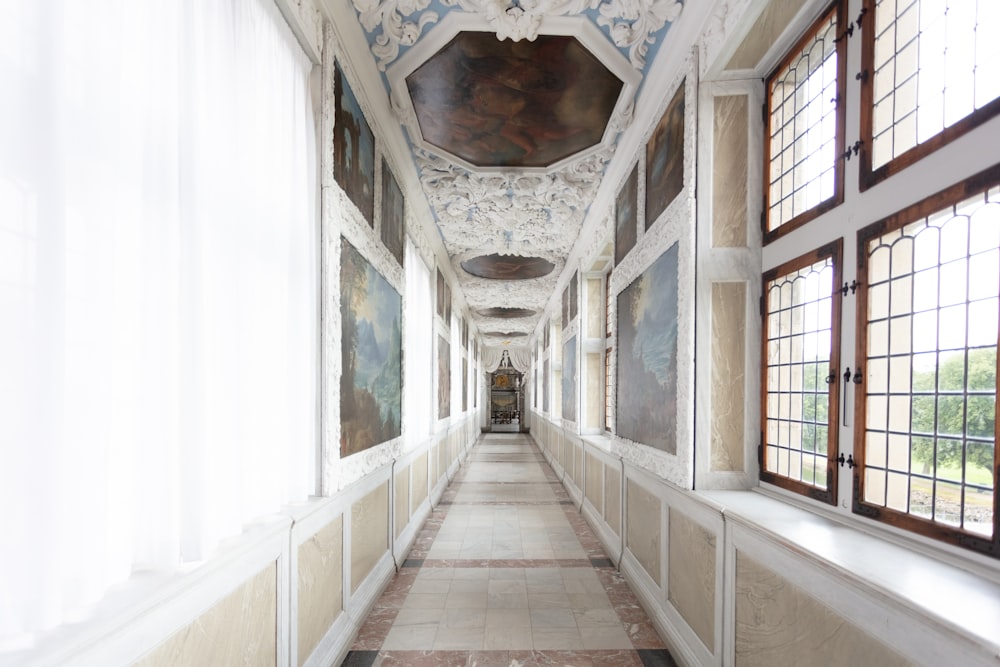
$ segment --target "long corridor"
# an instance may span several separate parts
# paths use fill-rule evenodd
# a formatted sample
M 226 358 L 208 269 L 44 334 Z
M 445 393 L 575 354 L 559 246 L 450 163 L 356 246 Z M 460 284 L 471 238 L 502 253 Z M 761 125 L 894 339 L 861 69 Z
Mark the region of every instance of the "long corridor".
M 530 436 L 504 433 L 482 436 L 420 531 L 409 556 L 371 611 L 342 666 L 346 667 L 375 666 L 536 667 L 557 665 L 578 667 L 673 666 L 674 662 L 625 580 L 619 574 Z

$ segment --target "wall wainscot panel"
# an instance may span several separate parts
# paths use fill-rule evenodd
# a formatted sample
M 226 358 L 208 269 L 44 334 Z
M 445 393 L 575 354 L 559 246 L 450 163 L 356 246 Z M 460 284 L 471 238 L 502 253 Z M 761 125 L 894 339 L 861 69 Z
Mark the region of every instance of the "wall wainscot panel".
M 357 591 L 359 586 L 388 548 L 389 492 L 388 483 L 381 484 L 352 506 L 351 515 L 351 577 L 352 593 Z
M 716 536 L 675 508 L 668 509 L 668 552 L 669 556 L 668 587 L 668 599 L 698 636 L 708 650 L 713 651 L 715 637 L 714 620 L 715 616 L 716 568 L 717 549 Z
M 343 609 L 343 516 L 339 516 L 298 547 L 298 649 L 299 665 L 304 664 Z
M 177 665 L 213 665 L 236 664 L 248 667 L 273 667 L 277 660 L 277 563 L 264 569 L 186 627 L 176 633 L 135 664 L 139 667 L 171 667 Z
M 737 551 L 736 556 L 735 613 L 735 666 L 741 667 L 901 667 L 910 663 L 890 648 L 848 621 L 774 572 Z
M 627 546 L 648 575 L 657 585 L 661 587 L 661 555 L 660 551 L 661 535 L 661 501 L 657 496 L 644 488 L 634 480 L 629 479 L 627 483 L 626 506 Z

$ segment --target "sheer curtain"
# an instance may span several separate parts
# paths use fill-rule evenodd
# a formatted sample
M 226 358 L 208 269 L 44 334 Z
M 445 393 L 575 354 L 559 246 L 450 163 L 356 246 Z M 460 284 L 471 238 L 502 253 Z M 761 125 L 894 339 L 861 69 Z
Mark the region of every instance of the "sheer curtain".
M 411 241 L 407 237 L 405 248 L 405 302 L 404 381 L 405 419 L 404 430 L 407 448 L 415 447 L 430 436 L 435 408 L 430 389 L 435 372 L 432 355 L 426 352 L 434 348 L 433 320 L 435 309 L 433 298 L 432 274 Z
M 317 227 L 315 144 L 308 80 L 310 66 L 271 0 L 160 1 L 156 0 L 0 0 L 0 246 L 0 598 L 0 648 L 60 623 L 82 618 L 107 589 L 141 567 L 167 567 L 207 557 L 222 538 L 240 533 L 245 522 L 313 493 L 316 439 Z

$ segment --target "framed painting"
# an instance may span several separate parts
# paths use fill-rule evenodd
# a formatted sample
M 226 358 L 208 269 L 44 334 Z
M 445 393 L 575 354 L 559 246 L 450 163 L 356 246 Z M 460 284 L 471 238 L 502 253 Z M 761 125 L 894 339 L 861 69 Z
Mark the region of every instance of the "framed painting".
M 649 229 L 684 187 L 684 140 L 685 86 L 682 82 L 656 127 L 646 147 L 646 193 L 645 228 Z
M 569 306 L 568 310 L 569 320 L 571 321 L 575 319 L 578 313 L 578 274 L 576 271 L 570 281 L 569 290 Z
M 549 410 L 549 393 L 550 361 L 547 357 L 543 362 L 542 393 L 542 410 L 547 413 Z
M 436 311 L 438 315 L 444 322 L 445 326 L 450 327 L 451 309 L 451 300 L 450 289 L 441 270 L 437 269 L 436 296 Z
M 403 194 L 394 175 L 384 159 L 382 166 L 381 238 L 383 243 L 402 267 L 404 254 L 405 204 Z
M 345 457 L 400 436 L 402 398 L 401 330 L 402 302 L 399 294 L 346 239 L 342 239 L 341 268 L 342 368 L 340 392 L 341 434 L 341 456 Z
M 562 390 L 562 418 L 573 422 L 577 421 L 577 402 L 576 398 L 577 376 L 576 349 L 576 336 L 569 339 L 564 345 L 563 353 Z
M 569 325 L 569 299 L 570 287 L 568 284 L 564 289 L 562 296 L 561 324 L 561 328 L 564 329 Z
M 448 44 L 405 78 L 423 139 L 473 165 L 496 167 L 546 167 L 600 142 L 620 96 L 624 84 L 572 35 L 542 35 L 530 40 L 501 40 L 489 32 L 461 31 Z
M 618 295 L 617 306 L 618 343 L 616 432 L 619 436 L 676 455 L 677 400 L 678 268 L 678 247 L 676 242 L 646 270 Z
M 438 336 L 438 419 L 443 419 L 449 417 L 451 413 L 451 407 L 450 400 L 451 394 L 450 375 L 451 371 L 450 366 L 450 343 L 444 336 Z
M 334 172 L 336 180 L 370 225 L 374 225 L 374 137 L 361 108 L 338 63 L 335 68 Z
M 637 243 L 638 169 L 637 163 L 617 195 L 615 205 L 615 226 L 614 259 L 616 267 Z
M 468 410 L 468 389 L 469 385 L 468 380 L 468 362 L 467 358 L 463 356 L 462 361 L 462 411 L 465 412 Z

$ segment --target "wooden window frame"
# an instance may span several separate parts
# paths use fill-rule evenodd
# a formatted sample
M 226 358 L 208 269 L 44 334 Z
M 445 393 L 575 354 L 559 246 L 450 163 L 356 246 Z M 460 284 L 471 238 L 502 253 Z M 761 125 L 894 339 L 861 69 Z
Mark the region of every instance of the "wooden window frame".
M 868 17 L 862 30 L 862 72 L 858 75 L 861 80 L 860 146 L 858 155 L 860 160 L 859 189 L 863 192 L 892 176 L 1000 114 L 1000 97 L 979 109 L 925 141 L 917 144 L 876 169 L 872 168 L 873 154 L 874 98 L 875 24 L 876 0 L 864 0 L 863 16 Z
M 996 420 L 994 432 L 994 450 L 993 535 L 992 539 L 904 512 L 864 502 L 867 417 L 867 382 L 857 386 L 854 397 L 855 411 L 854 442 L 856 465 L 853 470 L 852 511 L 856 514 L 943 542 L 1000 558 L 1000 451 L 1000 419 Z M 864 366 L 868 357 L 868 260 L 867 247 L 870 240 L 929 216 L 993 187 L 1000 186 L 1000 163 L 990 168 L 869 225 L 857 231 L 857 299 L 855 355 L 855 367 Z M 1000 354 L 998 354 L 998 371 L 1000 371 Z
M 840 360 L 842 301 L 837 289 L 842 276 L 843 238 L 838 239 L 771 269 L 762 275 L 761 315 L 762 319 L 761 346 L 760 447 L 758 451 L 759 477 L 762 481 L 831 505 L 836 505 L 838 484 L 837 454 L 839 450 L 840 388 L 839 372 Z M 768 319 L 767 285 L 771 281 L 831 257 L 833 272 L 830 321 L 830 356 L 829 363 L 832 380 L 828 379 L 828 435 L 826 463 L 826 489 L 766 470 L 768 403 Z
M 798 56 L 800 51 L 814 39 L 819 27 L 834 14 L 837 30 L 842 30 L 846 19 L 846 0 L 834 0 L 810 26 L 764 80 L 764 99 L 762 112 L 764 128 L 763 155 L 763 207 L 761 217 L 762 238 L 764 246 L 799 228 L 844 202 L 844 147 L 846 108 L 845 104 L 846 88 L 846 39 L 841 36 L 836 40 L 837 72 L 834 149 L 834 191 L 832 196 L 773 229 L 769 229 L 771 140 L 771 101 L 770 88 L 775 77 Z

